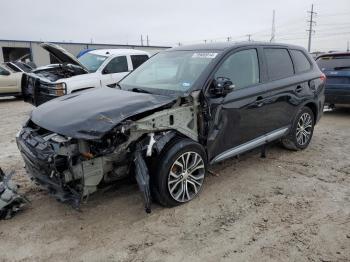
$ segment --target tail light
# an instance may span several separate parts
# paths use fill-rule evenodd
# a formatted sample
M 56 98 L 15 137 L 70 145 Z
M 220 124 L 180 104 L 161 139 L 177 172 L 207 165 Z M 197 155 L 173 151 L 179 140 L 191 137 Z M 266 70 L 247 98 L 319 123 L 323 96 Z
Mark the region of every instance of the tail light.
M 320 77 L 321 81 L 324 82 L 326 81 L 326 75 L 322 73 L 322 75 Z

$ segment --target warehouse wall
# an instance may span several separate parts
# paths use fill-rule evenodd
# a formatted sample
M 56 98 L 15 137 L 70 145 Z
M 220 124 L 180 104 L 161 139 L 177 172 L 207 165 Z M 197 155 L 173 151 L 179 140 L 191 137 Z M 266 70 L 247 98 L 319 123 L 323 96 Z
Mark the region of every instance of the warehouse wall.
M 50 64 L 50 57 L 47 51 L 40 47 L 40 42 L 15 41 L 9 40 L 0 40 L 0 63 L 4 62 L 4 59 L 2 47 L 25 47 L 30 48 L 34 62 L 37 66 L 41 66 L 45 65 Z M 95 49 L 113 49 L 128 48 L 142 50 L 149 52 L 152 55 L 162 50 L 169 48 L 170 47 L 154 46 L 142 46 L 120 45 L 110 45 L 100 44 L 78 43 L 56 43 L 65 49 L 69 52 L 76 56 L 80 51 L 88 48 Z

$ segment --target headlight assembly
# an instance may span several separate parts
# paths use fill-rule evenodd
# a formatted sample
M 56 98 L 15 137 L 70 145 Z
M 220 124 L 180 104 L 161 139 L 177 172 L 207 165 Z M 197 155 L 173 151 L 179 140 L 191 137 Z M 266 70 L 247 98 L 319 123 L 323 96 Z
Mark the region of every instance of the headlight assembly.
M 56 83 L 50 84 L 52 83 L 47 83 L 41 82 L 40 87 L 41 92 L 48 95 L 53 96 L 62 96 L 66 94 L 67 92 L 66 83 L 62 82 L 63 83 Z

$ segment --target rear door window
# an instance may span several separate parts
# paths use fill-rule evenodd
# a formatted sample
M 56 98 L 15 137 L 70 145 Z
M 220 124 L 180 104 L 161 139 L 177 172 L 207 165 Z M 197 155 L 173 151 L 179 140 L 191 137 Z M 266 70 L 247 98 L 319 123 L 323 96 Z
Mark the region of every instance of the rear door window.
M 311 64 L 309 60 L 308 60 L 306 56 L 302 51 L 298 50 L 290 50 L 293 60 L 296 73 L 306 72 L 307 71 L 311 69 Z
M 293 75 L 294 74 L 294 70 L 293 65 L 291 58 L 287 49 L 281 48 L 265 48 L 264 50 L 266 59 L 267 61 L 267 67 L 270 80 L 276 80 L 288 77 Z
M 134 71 L 137 68 L 147 60 L 148 60 L 148 56 L 146 55 L 131 55 L 131 59 Z
M 327 55 L 319 57 L 316 61 L 318 65 L 321 70 L 350 70 L 350 55 L 342 55 L 336 54 L 338 55 Z
M 121 57 L 116 57 L 111 60 L 107 65 L 103 71 L 104 74 L 109 74 L 116 73 L 127 72 L 128 70 L 128 65 L 126 56 L 119 56 Z

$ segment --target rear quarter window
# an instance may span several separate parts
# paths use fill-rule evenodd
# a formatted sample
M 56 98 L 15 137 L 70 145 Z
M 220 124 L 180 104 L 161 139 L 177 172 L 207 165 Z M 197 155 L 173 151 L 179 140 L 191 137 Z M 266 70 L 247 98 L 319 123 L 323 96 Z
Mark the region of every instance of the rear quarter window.
M 266 56 L 267 67 L 270 81 L 271 80 L 276 80 L 291 76 L 294 74 L 294 70 L 293 65 L 291 58 L 287 49 L 281 48 L 264 48 L 265 58 Z
M 311 69 L 311 64 L 309 60 L 308 60 L 306 56 L 302 51 L 298 50 L 290 50 L 291 55 L 293 59 L 295 69 L 296 73 L 300 73 L 308 71 Z

